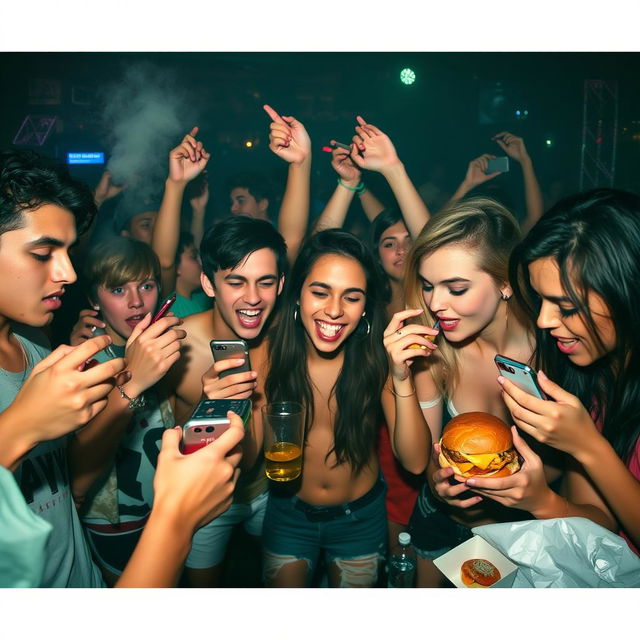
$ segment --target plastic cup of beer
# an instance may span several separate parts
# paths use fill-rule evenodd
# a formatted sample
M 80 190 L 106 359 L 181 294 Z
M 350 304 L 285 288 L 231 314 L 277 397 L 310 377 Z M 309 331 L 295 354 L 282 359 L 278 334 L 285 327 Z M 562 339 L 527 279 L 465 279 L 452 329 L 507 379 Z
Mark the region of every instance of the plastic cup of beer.
M 286 482 L 294 480 L 300 476 L 302 467 L 303 427 L 303 411 L 300 403 L 284 401 L 267 404 L 261 408 L 264 439 L 264 449 L 266 476 L 272 480 L 278 482 Z

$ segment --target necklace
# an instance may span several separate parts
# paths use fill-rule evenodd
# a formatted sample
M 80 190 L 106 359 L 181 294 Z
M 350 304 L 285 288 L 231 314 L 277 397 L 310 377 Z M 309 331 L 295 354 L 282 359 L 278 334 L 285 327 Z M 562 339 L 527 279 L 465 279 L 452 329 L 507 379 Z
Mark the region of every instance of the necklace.
M 22 358 L 22 376 L 18 383 L 18 387 L 21 388 L 26 378 L 29 367 L 29 360 L 28 355 L 20 339 L 17 335 L 13 334 L 13 336 L 17 342 L 19 347 Z M 5 377 L 10 378 L 18 374 L 20 372 L 12 372 L 8 371 L 3 368 L 0 368 L 0 371 Z

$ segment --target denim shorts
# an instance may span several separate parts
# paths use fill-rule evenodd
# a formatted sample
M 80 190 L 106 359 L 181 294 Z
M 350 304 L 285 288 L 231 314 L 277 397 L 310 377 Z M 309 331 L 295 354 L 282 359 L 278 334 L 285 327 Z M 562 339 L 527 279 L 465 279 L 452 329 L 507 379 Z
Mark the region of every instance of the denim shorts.
M 265 491 L 249 503 L 234 503 L 222 514 L 197 531 L 193 537 L 191 550 L 185 563 L 186 567 L 196 569 L 207 569 L 221 564 L 224 559 L 227 546 L 233 530 L 237 524 L 242 523 L 248 534 L 258 537 L 262 535 L 263 523 L 268 496 L 268 492 Z
M 350 560 L 365 556 L 378 555 L 380 561 L 385 555 L 387 539 L 387 526 L 385 504 L 386 486 L 380 477 L 373 488 L 362 497 L 350 503 L 327 507 L 309 505 L 295 496 L 280 496 L 273 492 L 270 493 L 264 522 L 263 543 L 265 552 L 272 555 L 307 560 L 309 575 L 315 570 L 320 553 L 324 552 L 327 563 L 339 560 Z

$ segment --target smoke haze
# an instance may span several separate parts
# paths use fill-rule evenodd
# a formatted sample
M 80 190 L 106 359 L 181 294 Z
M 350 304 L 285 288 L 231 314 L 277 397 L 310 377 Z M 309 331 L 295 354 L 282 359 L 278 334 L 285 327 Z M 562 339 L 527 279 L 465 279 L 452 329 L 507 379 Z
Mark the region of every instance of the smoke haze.
M 168 153 L 191 127 L 188 123 L 192 121 L 186 91 L 178 87 L 174 71 L 141 61 L 126 69 L 121 80 L 106 87 L 102 94 L 104 106 L 102 120 L 111 154 L 107 167 L 115 184 L 129 184 L 123 195 L 126 200 L 147 200 L 157 196 L 161 192 L 168 165 Z

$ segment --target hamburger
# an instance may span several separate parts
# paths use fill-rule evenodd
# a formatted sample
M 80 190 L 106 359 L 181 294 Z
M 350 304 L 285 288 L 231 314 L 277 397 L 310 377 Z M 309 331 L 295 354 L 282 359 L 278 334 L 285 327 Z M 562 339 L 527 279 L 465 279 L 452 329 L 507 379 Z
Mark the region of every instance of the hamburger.
M 441 437 L 439 461 L 441 467 L 451 467 L 457 475 L 464 477 L 498 477 L 511 475 L 520 469 L 520 463 L 517 452 L 514 448 L 510 429 L 502 420 L 490 414 L 482 412 L 467 412 L 454 417 L 446 426 Z

